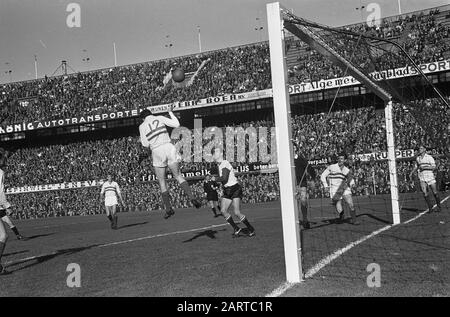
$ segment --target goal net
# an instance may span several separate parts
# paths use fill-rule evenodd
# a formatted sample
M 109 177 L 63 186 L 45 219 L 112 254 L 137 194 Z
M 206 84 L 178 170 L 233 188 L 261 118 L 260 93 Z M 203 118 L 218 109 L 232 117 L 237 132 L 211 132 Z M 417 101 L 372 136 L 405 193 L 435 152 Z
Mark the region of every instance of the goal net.
M 358 282 L 365 287 L 371 267 L 380 267 L 389 282 L 413 281 L 420 283 L 430 280 L 430 274 L 445 271 L 447 254 L 448 188 L 450 110 L 448 97 L 441 90 L 445 85 L 448 61 L 424 47 L 423 43 L 412 38 L 418 20 L 401 17 L 397 20 L 377 21 L 341 28 L 333 28 L 298 17 L 277 3 L 267 5 L 277 146 L 279 162 L 280 185 L 287 281 L 298 282 L 305 278 L 318 278 L 341 284 Z M 445 274 L 436 274 L 431 278 L 441 285 L 446 281 Z M 305 168 L 298 168 L 299 156 L 307 163 Z M 290 96 L 293 87 L 299 87 L 301 94 Z M 417 151 L 421 146 L 425 147 L 428 156 Z M 414 170 L 418 155 L 420 163 L 419 170 Z M 433 18 L 432 13 L 427 22 L 429 26 Z

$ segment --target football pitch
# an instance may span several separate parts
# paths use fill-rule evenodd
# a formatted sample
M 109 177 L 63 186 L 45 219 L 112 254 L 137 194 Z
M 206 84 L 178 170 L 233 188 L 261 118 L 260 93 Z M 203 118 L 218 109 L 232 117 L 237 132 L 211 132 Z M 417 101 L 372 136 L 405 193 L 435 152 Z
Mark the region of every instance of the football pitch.
M 11 231 L 3 260 L 11 274 L 0 277 L 0 296 L 238 296 L 398 296 L 450 296 L 450 201 L 448 192 L 441 195 L 443 202 L 441 213 L 421 213 L 427 208 L 420 194 L 401 195 L 402 224 L 395 226 L 390 225 L 389 196 L 355 197 L 359 226 L 346 223 L 338 224 L 333 220 L 336 216 L 328 199 L 310 199 L 311 229 L 301 231 L 305 280 L 297 285 L 286 285 L 280 202 L 244 205 L 242 209 L 256 229 L 256 236 L 232 238 L 232 228 L 220 217 L 214 218 L 209 208 L 194 209 L 178 209 L 172 218 L 164 221 L 162 212 L 119 213 L 119 230 L 112 231 L 105 215 L 15 221 L 18 227 L 29 240 L 17 241 Z M 66 270 L 72 262 L 80 266 L 81 287 L 67 287 L 67 280 L 71 273 Z M 372 273 L 366 269 L 372 263 L 379 265 L 381 286 L 369 287 L 366 279 Z

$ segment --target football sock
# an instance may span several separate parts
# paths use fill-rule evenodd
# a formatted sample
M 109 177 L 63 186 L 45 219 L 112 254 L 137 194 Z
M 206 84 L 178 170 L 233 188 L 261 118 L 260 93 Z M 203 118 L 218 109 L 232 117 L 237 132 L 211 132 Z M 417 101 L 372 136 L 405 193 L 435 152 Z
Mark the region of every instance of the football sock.
M 168 191 L 166 191 L 162 193 L 162 199 L 165 207 L 167 211 L 172 209 L 172 207 L 170 201 L 170 196 Z
M 5 244 L 4 242 L 0 242 L 0 260 L 3 254 L 3 252 L 5 248 Z
M 248 229 L 252 232 L 254 231 L 254 228 L 253 227 L 249 222 L 245 216 L 242 219 L 241 217 L 241 222 L 245 224 Z
M 215 216 L 216 215 L 217 215 L 219 211 L 218 211 L 216 207 L 213 207 L 212 210 Z
M 108 215 L 107 217 L 111 223 L 112 221 L 113 223 L 113 219 L 111 215 Z
M 18 236 L 20 235 L 20 234 L 16 226 L 12 227 L 11 229 L 17 237 Z
M 425 199 L 429 210 L 431 213 L 433 205 L 432 204 L 429 196 L 427 196 L 429 195 L 425 196 Z
M 192 193 L 191 189 L 187 181 L 183 181 L 185 182 L 180 183 L 180 186 L 189 198 L 191 200 L 195 199 L 195 198 Z
M 436 201 L 436 205 L 440 208 L 441 207 L 439 194 L 437 193 L 435 194 L 434 195 Z
M 356 221 L 356 210 L 354 209 L 350 209 L 350 213 L 351 215 L 352 221 Z
M 226 221 L 232 226 L 235 231 L 239 229 L 239 228 L 235 223 L 231 215 L 227 218 L 226 217 Z

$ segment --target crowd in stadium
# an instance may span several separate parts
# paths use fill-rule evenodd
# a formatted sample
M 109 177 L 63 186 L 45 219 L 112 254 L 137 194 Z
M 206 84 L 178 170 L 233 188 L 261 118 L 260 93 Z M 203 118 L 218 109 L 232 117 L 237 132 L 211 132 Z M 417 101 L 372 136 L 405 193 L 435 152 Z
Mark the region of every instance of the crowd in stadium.
M 25 121 L 47 120 L 130 109 L 185 100 L 271 88 L 269 52 L 267 42 L 172 59 L 156 61 L 64 76 L 51 77 L 25 82 L 0 85 L 0 125 Z M 152 173 L 148 163 L 144 164 L 139 159 L 143 150 L 136 135 L 118 138 L 21 148 L 13 151 L 6 168 L 6 187 L 15 187 L 92 180 L 103 180 L 110 172 L 122 188 L 127 211 L 163 209 L 157 181 L 145 181 Z M 383 112 L 372 107 L 362 107 L 325 113 L 297 115 L 292 117 L 293 137 L 301 154 L 312 160 L 327 158 L 332 160 L 334 155 L 342 150 L 349 154 L 361 154 L 386 150 L 386 135 Z M 445 51 L 449 51 L 449 29 L 436 21 L 436 10 L 426 14 L 419 14 L 397 19 L 385 19 L 381 25 L 371 27 L 364 24 L 349 26 L 349 30 L 363 32 L 385 38 L 395 38 L 420 63 L 441 60 Z M 446 150 L 450 114 L 437 99 L 426 99 L 407 105 L 394 105 L 394 126 L 396 146 L 400 149 L 413 149 L 423 143 L 441 154 Z M 94 214 L 103 212 L 99 187 L 8 195 L 17 218 L 37 218 L 53 216 Z M 296 66 L 290 68 L 290 83 L 296 83 L 344 76 L 342 70 L 323 59 L 319 54 L 307 49 L 299 40 L 287 41 L 287 54 L 297 54 Z M 389 193 L 389 176 L 385 162 L 354 162 L 349 163 L 353 169 L 356 182 L 355 195 L 367 195 Z M 264 174 L 251 173 L 238 176 L 244 187 L 243 203 L 255 203 L 277 200 L 279 196 L 278 174 Z M 409 192 L 417 190 L 416 180 L 408 177 L 413 165 L 411 160 L 398 161 L 399 192 Z M 169 182 L 174 208 L 190 207 L 189 201 L 175 182 Z M 175 67 L 182 67 L 188 75 L 188 83 L 177 85 L 170 80 L 170 71 Z M 311 198 L 326 196 L 318 178 L 309 183 L 308 190 Z M 213 164 L 204 162 L 182 163 L 182 172 L 213 168 Z M 275 124 L 270 119 L 241 123 L 240 127 L 271 127 Z M 439 167 L 440 180 L 450 181 L 449 162 L 443 159 Z M 401 66 L 396 60 L 384 57 L 378 63 L 385 68 Z M 202 180 L 195 180 L 192 187 L 195 195 L 203 197 Z M 325 165 L 314 166 L 319 176 Z M 426 111 L 429 120 L 420 120 Z M 354 54 L 344 50 L 343 55 Z M 363 58 L 357 55 L 355 60 Z
M 118 67 L 63 76 L 51 77 L 24 82 L 5 84 L 0 87 L 0 103 L 4 106 L 0 108 L 0 124 L 5 125 L 24 121 L 49 120 L 138 108 L 145 106 L 169 103 L 175 100 L 195 100 L 206 97 L 271 88 L 269 51 L 267 42 L 239 47 L 226 49 L 195 55 Z M 384 38 L 396 38 L 418 63 L 441 60 L 444 52 L 449 50 L 449 28 L 435 20 L 437 12 L 433 11 L 429 14 L 416 14 L 398 19 L 384 19 L 381 25 L 370 27 L 365 24 L 349 26 L 350 30 L 364 32 Z M 340 69 L 324 59 L 317 53 L 306 49 L 304 44 L 296 39 L 288 43 L 288 49 L 298 56 L 295 65 L 290 68 L 290 83 L 296 83 L 338 77 L 344 75 Z M 184 85 L 175 85 L 167 78 L 174 67 L 182 67 L 187 74 L 195 73 L 193 80 Z M 388 58 L 386 54 L 379 57 L 377 62 L 380 69 L 405 66 L 402 60 Z M 361 51 L 354 58 L 362 63 L 366 61 L 366 52 Z M 342 45 L 349 50 L 356 45 Z M 343 55 L 356 55 L 349 51 L 345 51 Z
M 108 172 L 112 172 L 120 183 L 130 184 L 143 179 L 150 174 L 148 165 L 140 164 L 139 157 L 143 150 L 138 138 L 134 136 L 122 137 L 124 138 L 94 140 L 47 146 L 20 148 L 11 155 L 6 170 L 8 177 L 8 187 L 15 187 L 103 179 Z M 326 158 L 342 149 L 351 154 L 362 154 L 386 150 L 386 135 L 384 125 L 384 113 L 371 107 L 331 112 L 329 116 L 325 113 L 301 115 L 294 116 L 292 121 L 293 137 L 301 150 L 310 160 Z M 441 125 L 432 124 L 438 121 L 419 122 L 416 118 L 420 118 L 420 113 L 413 115 L 407 106 L 395 105 L 395 138 L 398 149 L 413 149 L 422 143 L 438 150 L 445 147 L 438 142 L 444 140 L 447 126 L 444 121 Z M 183 171 L 210 169 L 213 164 L 205 162 L 187 162 L 182 165 Z M 272 127 L 273 121 L 244 122 L 241 127 L 245 129 L 250 126 L 257 128 L 261 126 Z M 441 109 L 427 112 L 428 116 L 442 116 L 445 112 Z M 438 104 L 434 99 L 422 102 L 429 104 Z
M 100 199 L 100 187 L 89 187 L 78 189 L 36 192 L 32 193 L 8 195 L 9 199 L 14 207 L 13 217 L 21 219 L 98 214 L 104 213 L 103 203 Z M 356 162 L 352 165 L 356 184 L 354 195 L 364 195 L 389 194 L 389 176 L 386 162 L 375 162 L 371 164 Z M 237 176 L 243 187 L 243 203 L 259 203 L 279 200 L 279 180 L 277 172 L 270 174 L 244 174 Z M 158 182 L 141 182 L 130 185 L 124 184 L 122 191 L 126 205 L 122 212 L 150 211 L 163 209 Z M 417 180 L 408 178 L 413 165 L 413 161 L 399 161 L 398 166 L 398 180 L 400 192 L 412 192 L 418 190 Z M 185 208 L 190 207 L 189 201 L 175 181 L 169 181 L 172 205 L 176 208 Z M 308 192 L 310 198 L 317 198 L 328 197 L 328 193 L 324 191 L 318 178 L 308 182 Z M 199 180 L 192 182 L 191 188 L 196 196 L 204 198 L 203 202 L 206 207 L 206 200 L 203 190 L 203 182 Z M 450 172 L 448 168 L 442 169 L 438 175 L 439 185 L 444 180 L 450 180 Z M 325 166 L 314 166 L 320 176 Z
M 162 208 L 157 182 L 144 182 L 152 173 L 149 168 L 149 164 L 140 164 L 139 158 L 142 148 L 137 138 L 130 136 L 124 138 L 73 143 L 40 147 L 19 149 L 11 155 L 6 168 L 7 184 L 10 187 L 104 179 L 108 173 L 112 173 L 123 188 L 124 196 L 130 211 L 141 210 L 152 210 Z M 343 149 L 349 154 L 360 154 L 386 150 L 383 112 L 378 112 L 371 107 L 331 112 L 329 116 L 323 113 L 311 115 L 298 115 L 293 117 L 293 135 L 301 153 L 311 160 L 326 158 L 332 161 L 335 154 Z M 20 217 L 39 217 L 51 215 L 69 214 L 80 215 L 102 212 L 99 196 L 99 189 L 95 187 L 73 190 L 62 190 L 27 194 L 9 195 L 21 214 Z M 427 126 L 421 127 L 413 115 L 402 106 L 395 105 L 395 120 L 396 142 L 401 149 L 413 149 L 422 142 L 427 142 L 439 152 L 441 144 L 430 142 L 436 140 L 435 135 L 431 138 L 426 132 Z M 389 177 L 386 162 L 374 162 L 370 163 L 354 161 L 351 165 L 354 171 L 356 182 L 355 194 L 362 195 L 389 193 Z M 240 176 L 244 189 L 244 202 L 252 203 L 276 200 L 279 194 L 277 174 L 250 174 Z M 412 160 L 398 161 L 399 192 L 411 192 L 417 189 L 416 180 L 408 178 L 412 167 Z M 189 207 L 189 202 L 175 183 L 171 181 L 172 191 L 172 198 L 177 208 Z M 182 172 L 203 169 L 211 170 L 214 164 L 205 162 L 182 163 Z M 309 184 L 310 197 L 324 197 L 325 194 L 318 179 Z M 442 161 L 440 165 L 440 179 L 450 180 L 449 162 Z M 241 127 L 272 125 L 272 121 L 245 122 Z M 203 195 L 201 182 L 195 180 L 193 188 L 198 197 Z M 313 166 L 320 175 L 324 165 Z M 432 105 L 435 101 L 423 101 Z M 437 124 L 428 123 L 435 129 Z M 80 199 L 86 203 L 79 204 Z
M 10 195 L 9 199 L 14 206 L 14 212 L 13 217 L 20 219 L 32 219 L 37 218 L 52 217 L 99 214 L 104 213 L 103 203 L 100 199 L 100 189 L 96 187 L 80 188 L 81 189 L 49 191 Z M 125 200 L 126 206 L 122 211 L 129 212 L 158 210 L 163 209 L 162 201 L 160 195 L 159 186 L 157 182 L 143 182 L 131 185 L 126 185 L 122 187 L 122 194 Z M 265 175 L 243 175 L 239 176 L 239 181 L 243 184 L 244 192 L 243 203 L 253 203 L 273 201 L 277 200 L 279 196 L 278 178 L 278 174 L 269 174 Z M 172 205 L 176 208 L 186 208 L 191 206 L 187 197 L 183 194 L 181 189 L 174 181 L 170 181 L 169 184 Z M 204 199 L 204 203 L 206 206 L 206 198 L 203 189 L 203 181 L 199 180 L 193 182 L 191 187 L 193 192 L 196 196 Z
M 418 64 L 444 60 L 444 53 L 449 51 L 450 45 L 450 32 L 448 27 L 436 21 L 436 16 L 440 10 L 433 10 L 428 14 L 422 13 L 385 19 L 379 24 L 370 25 L 366 23 L 349 26 L 343 29 L 380 38 L 395 39 Z M 322 56 L 298 39 L 291 39 L 288 44 L 288 48 L 297 54 L 297 62 L 290 69 L 290 83 L 296 83 L 315 81 L 328 78 L 347 76 L 342 69 L 325 60 Z M 368 47 L 361 44 L 360 39 L 356 37 L 340 36 L 333 32 L 334 39 L 329 41 L 341 41 L 347 45 L 334 45 L 335 49 L 341 48 L 340 53 L 356 64 L 369 71 L 389 69 L 406 66 L 402 61 L 405 58 L 390 46 L 379 46 L 387 52 L 379 56 L 373 55 L 376 66 L 367 64 Z

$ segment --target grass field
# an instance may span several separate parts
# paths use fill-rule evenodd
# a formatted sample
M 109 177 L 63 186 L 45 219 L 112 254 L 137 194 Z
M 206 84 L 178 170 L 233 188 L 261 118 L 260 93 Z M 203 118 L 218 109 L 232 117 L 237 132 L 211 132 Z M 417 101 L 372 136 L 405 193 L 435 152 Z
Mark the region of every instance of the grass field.
M 26 241 L 16 241 L 11 232 L 3 260 L 12 274 L 0 277 L 0 296 L 266 296 L 285 282 L 285 275 L 280 206 L 278 202 L 243 206 L 243 211 L 258 231 L 255 237 L 231 238 L 232 229 L 221 218 L 213 218 L 210 209 L 190 210 L 178 210 L 174 217 L 164 221 L 161 212 L 143 213 L 124 213 L 119 215 L 119 230 L 113 231 L 104 215 L 80 217 L 70 217 L 17 221 L 18 228 L 30 239 Z M 330 220 L 336 216 L 328 199 L 310 200 L 310 211 L 313 228 L 301 232 L 303 244 L 303 266 L 307 276 L 305 281 L 277 295 L 288 296 L 450 296 L 450 200 L 444 201 L 442 213 L 419 214 L 427 207 L 419 194 L 402 195 L 402 221 L 412 221 L 391 228 L 388 196 L 360 197 L 356 199 L 360 225 L 337 224 Z M 365 281 L 369 274 L 366 270 L 368 263 L 378 263 L 381 269 L 381 288 L 369 288 Z M 66 281 L 69 274 L 66 270 L 69 263 L 78 263 L 81 268 L 81 288 L 67 288 Z M 367 239 L 367 236 L 378 230 L 383 231 Z M 342 252 L 338 250 L 351 245 Z M 326 258 L 335 253 L 336 257 Z M 450 194 L 444 193 L 442 199 Z M 354 243 L 363 238 L 362 242 Z

